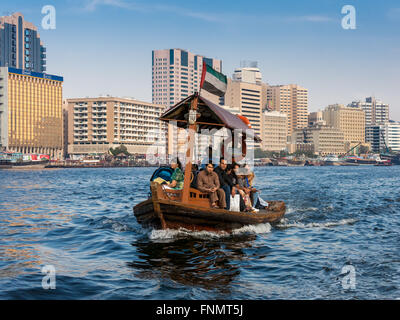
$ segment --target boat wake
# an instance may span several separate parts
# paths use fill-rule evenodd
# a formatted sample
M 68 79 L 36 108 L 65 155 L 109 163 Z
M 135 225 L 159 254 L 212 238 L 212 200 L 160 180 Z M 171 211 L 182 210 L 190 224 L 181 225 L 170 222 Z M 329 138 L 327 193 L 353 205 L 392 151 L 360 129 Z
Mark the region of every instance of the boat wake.
M 219 232 L 199 231 L 191 231 L 183 228 L 176 230 L 169 229 L 163 230 L 151 230 L 149 237 L 150 240 L 155 241 L 172 240 L 186 238 L 193 238 L 205 240 L 224 238 L 228 238 L 234 236 L 248 235 L 255 234 L 263 234 L 271 232 L 271 226 L 268 222 L 264 224 L 252 225 L 245 226 L 241 228 L 233 230 L 232 233 L 225 232 L 223 231 Z
M 318 223 L 311 222 L 311 223 L 291 222 L 290 223 L 287 219 L 283 219 L 280 223 L 276 225 L 276 227 L 285 229 L 286 228 L 291 228 L 295 227 L 300 228 L 327 228 L 344 225 L 351 225 L 357 222 L 357 219 L 343 219 L 338 221 L 334 221 Z

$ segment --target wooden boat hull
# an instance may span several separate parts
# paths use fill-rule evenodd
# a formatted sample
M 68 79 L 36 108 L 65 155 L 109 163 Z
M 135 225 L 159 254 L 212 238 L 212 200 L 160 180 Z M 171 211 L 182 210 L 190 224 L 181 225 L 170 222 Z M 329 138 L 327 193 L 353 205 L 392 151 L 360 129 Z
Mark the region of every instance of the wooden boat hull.
M 152 227 L 156 229 L 176 229 L 183 228 L 194 231 L 209 231 L 218 232 L 222 231 L 229 232 L 247 225 L 254 225 L 264 223 L 277 223 L 283 218 L 286 208 L 284 202 L 278 201 L 273 201 L 269 202 L 268 210 L 261 210 L 256 213 L 234 212 L 222 209 L 205 208 L 194 204 L 184 204 L 178 201 L 168 200 L 155 198 L 153 194 L 153 197 L 136 205 L 133 210 L 136 218 L 139 223 L 145 227 Z

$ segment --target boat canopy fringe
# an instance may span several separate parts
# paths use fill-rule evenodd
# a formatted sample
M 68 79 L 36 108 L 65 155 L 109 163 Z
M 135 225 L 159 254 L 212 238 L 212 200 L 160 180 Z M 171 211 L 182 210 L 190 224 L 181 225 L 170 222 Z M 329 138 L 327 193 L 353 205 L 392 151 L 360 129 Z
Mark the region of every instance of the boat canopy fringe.
M 172 121 L 176 121 L 178 127 L 184 128 L 188 128 L 188 116 L 192 101 L 198 96 L 198 106 L 197 111 L 199 115 L 196 121 L 199 130 L 208 129 L 221 129 L 224 127 L 233 130 L 240 130 L 250 138 L 254 138 L 255 141 L 260 142 L 261 140 L 254 132 L 254 130 L 250 129 L 240 118 L 228 111 L 208 100 L 197 93 L 195 93 L 168 109 L 161 115 L 160 120 L 169 122 Z

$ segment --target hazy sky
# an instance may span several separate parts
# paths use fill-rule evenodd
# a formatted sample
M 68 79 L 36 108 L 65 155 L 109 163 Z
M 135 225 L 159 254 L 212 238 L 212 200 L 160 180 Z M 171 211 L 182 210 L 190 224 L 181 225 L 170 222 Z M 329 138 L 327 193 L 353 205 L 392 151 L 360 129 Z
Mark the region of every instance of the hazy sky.
M 346 103 L 373 95 L 390 104 L 391 119 L 400 120 L 400 0 L 374 1 L 370 0 L 346 1 L 331 0 L 273 1 L 235 0 L 189 1 L 72 0 L 60 1 L 2 0 L 0 15 L 5 15 L 17 11 L 23 13 L 26 19 L 38 26 L 41 37 L 47 49 L 47 72 L 64 76 L 64 98 L 91 96 L 102 94 L 133 97 L 146 101 L 151 101 L 151 50 L 156 49 L 180 48 L 209 57 L 222 59 L 224 73 L 230 76 L 242 60 L 257 60 L 265 82 L 273 85 L 296 83 L 309 89 L 310 111 L 314 111 L 334 103 Z M 44 30 L 41 26 L 43 5 L 52 4 L 56 9 L 56 30 Z M 344 30 L 340 22 L 344 16 L 341 12 L 343 5 L 353 5 L 356 10 L 356 30 Z

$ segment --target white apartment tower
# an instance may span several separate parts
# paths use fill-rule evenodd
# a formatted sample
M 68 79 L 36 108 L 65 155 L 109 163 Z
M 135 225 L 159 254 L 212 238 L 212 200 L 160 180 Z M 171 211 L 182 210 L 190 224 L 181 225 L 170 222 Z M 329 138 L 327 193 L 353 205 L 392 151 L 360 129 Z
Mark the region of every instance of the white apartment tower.
M 362 101 L 356 101 L 352 102 L 349 106 L 351 107 L 360 108 L 364 110 L 365 114 L 365 125 L 373 125 L 383 123 L 389 121 L 389 105 L 382 102 L 374 97 L 369 97 Z
M 157 104 L 164 105 L 168 107 L 174 105 L 194 93 L 199 91 L 200 84 L 201 80 L 203 61 L 217 71 L 222 72 L 222 61 L 217 59 L 208 58 L 180 49 L 166 49 L 164 50 L 156 50 L 152 51 L 152 103 Z M 219 98 L 206 92 L 202 92 L 203 96 L 216 103 L 219 103 Z

